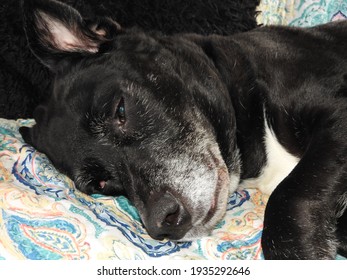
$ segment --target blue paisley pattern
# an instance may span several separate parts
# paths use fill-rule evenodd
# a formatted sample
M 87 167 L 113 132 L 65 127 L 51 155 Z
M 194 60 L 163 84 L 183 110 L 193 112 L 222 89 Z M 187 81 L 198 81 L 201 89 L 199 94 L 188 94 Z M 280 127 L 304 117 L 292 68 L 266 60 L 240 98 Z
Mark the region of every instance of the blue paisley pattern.
M 262 0 L 258 8 L 260 12 L 258 18 L 258 22 L 262 24 L 278 24 L 303 27 L 312 26 L 336 20 L 346 19 L 347 15 L 347 0 L 289 0 L 285 1 L 275 0 Z
M 24 143 L 18 131 L 20 126 L 33 126 L 33 120 L 21 120 L 15 121 L 0 119 L 0 259 L 136 259 L 162 258 L 171 259 L 263 259 L 260 243 L 263 224 L 263 216 L 268 197 L 255 189 L 239 190 L 230 197 L 225 218 L 216 226 L 211 235 L 191 242 L 176 243 L 165 240 L 161 242 L 151 239 L 142 224 L 137 211 L 125 197 L 109 197 L 98 195 L 88 196 L 78 191 L 71 180 L 57 171 L 44 154 L 38 152 L 30 146 Z M 347 15 L 347 0 L 290 0 L 286 1 L 272 0 L 263 0 L 259 6 L 258 22 L 264 24 L 280 24 L 298 26 L 311 26 L 330 21 L 345 19 Z

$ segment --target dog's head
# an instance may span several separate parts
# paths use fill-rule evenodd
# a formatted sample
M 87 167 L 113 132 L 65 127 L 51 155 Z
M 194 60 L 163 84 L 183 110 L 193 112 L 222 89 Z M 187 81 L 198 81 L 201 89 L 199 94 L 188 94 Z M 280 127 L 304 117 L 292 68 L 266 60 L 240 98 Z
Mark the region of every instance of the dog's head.
M 59 2 L 43 0 L 25 0 L 23 4 L 26 31 L 30 47 L 35 55 L 56 74 L 49 102 L 37 108 L 35 112 L 36 125 L 32 128 L 20 128 L 25 141 L 46 154 L 56 167 L 73 179 L 78 189 L 88 194 L 97 193 L 108 195 L 126 195 L 138 209 L 145 226 L 152 237 L 158 239 L 188 240 L 207 234 L 225 213 L 228 194 L 236 188 L 239 175 L 238 155 L 235 141 L 236 125 L 229 95 L 213 62 L 200 47 L 186 36 L 168 37 L 158 34 L 147 34 L 137 31 L 123 31 L 118 24 L 106 18 L 93 23 L 84 20 L 76 10 Z

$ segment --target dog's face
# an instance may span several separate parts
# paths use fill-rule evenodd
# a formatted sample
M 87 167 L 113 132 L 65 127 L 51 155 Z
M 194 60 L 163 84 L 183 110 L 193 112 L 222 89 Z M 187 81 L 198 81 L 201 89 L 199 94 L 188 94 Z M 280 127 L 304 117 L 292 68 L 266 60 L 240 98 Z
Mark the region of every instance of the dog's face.
M 116 23 L 109 20 L 87 24 L 76 11 L 65 5 L 54 1 L 28 0 L 24 3 L 26 30 L 30 45 L 36 56 L 56 74 L 51 97 L 48 103 L 37 108 L 35 114 L 36 124 L 32 129 L 22 128 L 21 132 L 25 140 L 39 150 L 46 153 L 55 166 L 74 180 L 77 188 L 87 194 L 98 193 L 109 195 L 125 194 L 138 209 L 148 233 L 155 239 L 187 240 L 208 234 L 225 213 L 228 194 L 236 188 L 239 175 L 238 155 L 236 151 L 234 114 L 227 91 L 212 62 L 199 47 L 187 38 L 169 38 L 158 35 L 147 35 L 136 31 L 123 32 Z

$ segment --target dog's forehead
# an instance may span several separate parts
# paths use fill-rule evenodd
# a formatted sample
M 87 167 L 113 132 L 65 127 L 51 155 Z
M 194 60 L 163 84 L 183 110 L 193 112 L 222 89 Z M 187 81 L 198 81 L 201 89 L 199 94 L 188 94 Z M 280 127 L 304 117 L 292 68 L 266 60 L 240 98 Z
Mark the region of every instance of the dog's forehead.
M 70 85 L 67 93 L 70 97 L 69 102 L 71 105 L 71 100 L 76 100 L 85 104 L 87 99 L 90 105 L 98 107 L 108 102 L 116 102 L 121 97 L 128 98 L 132 98 L 134 102 L 140 102 L 136 105 L 142 104 L 147 105 L 148 102 L 157 103 L 171 107 L 177 107 L 180 103 L 184 103 L 188 102 L 189 96 L 189 86 L 179 74 L 169 65 L 167 61 L 160 63 L 153 61 L 146 63 L 143 61 L 135 60 L 136 56 L 131 55 L 125 58 L 117 59 L 117 56 L 110 58 L 106 56 L 102 58 L 100 63 L 95 62 L 88 67 L 79 69 Z M 66 85 L 64 80 L 64 86 Z M 106 61 L 106 63 L 101 62 Z

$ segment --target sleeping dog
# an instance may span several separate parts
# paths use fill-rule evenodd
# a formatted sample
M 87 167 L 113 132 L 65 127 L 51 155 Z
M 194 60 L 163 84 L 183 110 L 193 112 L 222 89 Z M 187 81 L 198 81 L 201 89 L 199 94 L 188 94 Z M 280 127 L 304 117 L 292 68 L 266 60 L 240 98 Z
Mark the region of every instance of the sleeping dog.
M 21 127 L 21 132 L 25 141 L 46 154 L 57 168 L 73 179 L 78 189 L 88 194 L 126 195 L 137 208 L 149 235 L 155 239 L 190 240 L 208 234 L 225 213 L 228 196 L 239 187 L 258 187 L 265 193 L 271 194 L 266 208 L 262 241 L 264 256 L 268 259 L 334 259 L 337 253 L 347 254 L 347 103 L 347 22 L 336 22 L 312 28 L 264 27 L 230 37 L 185 34 L 166 36 L 156 33 L 144 33 L 138 30 L 123 30 L 117 23 L 105 18 L 95 22 L 85 21 L 76 10 L 60 2 L 43 0 L 24 0 L 23 5 L 26 33 L 31 50 L 55 75 L 50 101 L 35 110 L 36 125 L 32 128 Z

